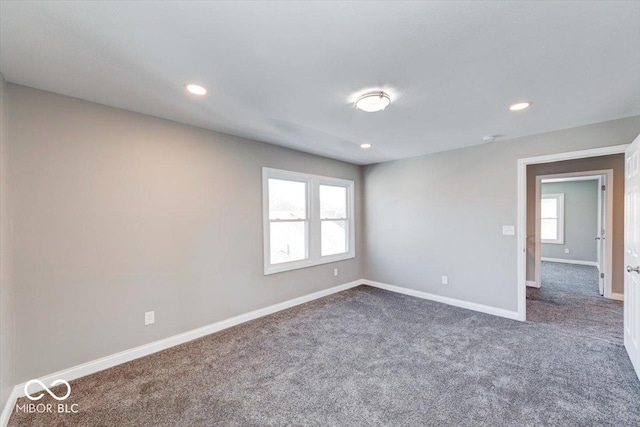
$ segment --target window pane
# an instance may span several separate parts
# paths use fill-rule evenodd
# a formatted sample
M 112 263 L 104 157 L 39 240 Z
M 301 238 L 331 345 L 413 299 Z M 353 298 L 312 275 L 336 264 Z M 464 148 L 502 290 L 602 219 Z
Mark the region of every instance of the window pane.
M 321 226 L 321 255 L 324 256 L 343 253 L 347 252 L 347 223 L 346 219 L 341 221 L 322 221 Z
M 325 185 L 320 185 L 320 214 L 322 219 L 345 218 L 347 217 L 347 188 L 345 187 Z
M 306 183 L 302 182 L 276 179 L 269 179 L 268 183 L 269 189 L 269 219 L 306 219 Z
M 271 264 L 275 264 L 304 259 L 306 258 L 305 225 L 304 221 L 294 222 L 274 222 L 270 223 L 270 244 Z
M 558 240 L 557 219 L 542 219 L 541 226 L 541 239 L 546 240 Z
M 544 199 L 543 197 L 541 205 L 541 218 L 557 218 L 558 214 L 557 212 L 558 210 L 558 199 L 554 198 L 550 198 Z

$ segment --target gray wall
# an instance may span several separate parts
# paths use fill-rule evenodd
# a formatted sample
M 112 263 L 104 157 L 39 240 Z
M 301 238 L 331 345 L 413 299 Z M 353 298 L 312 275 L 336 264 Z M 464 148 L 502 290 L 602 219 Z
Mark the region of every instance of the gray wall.
M 356 259 L 267 276 L 263 276 L 261 168 L 265 166 L 355 180 L 356 194 L 356 236 L 361 237 L 361 171 L 358 166 L 141 115 L 33 89 L 9 84 L 9 125 L 15 237 L 16 320 L 18 329 L 16 382 L 20 382 L 286 300 L 361 278 L 362 243 L 356 241 Z M 144 327 L 143 312 L 155 310 L 156 324 Z M 339 267 L 339 277 L 333 277 L 333 267 Z
M 517 204 L 517 159 L 604 146 L 630 143 L 640 132 L 640 116 L 498 142 L 408 159 L 372 165 L 365 168 L 366 256 L 365 276 L 369 279 L 514 311 L 517 307 L 516 236 L 502 236 L 502 225 L 515 225 Z M 449 275 L 449 285 L 441 285 L 441 275 Z
M 557 162 L 529 165 L 527 169 L 527 234 L 532 242 L 535 235 L 535 186 L 536 176 L 575 172 L 613 169 L 614 174 L 613 213 L 613 219 L 612 243 L 613 247 L 612 262 L 613 266 L 612 281 L 612 292 L 617 293 L 624 293 L 624 249 L 623 245 L 624 239 L 624 154 L 613 155 Z M 535 245 L 528 245 L 527 268 L 527 280 L 535 281 Z
M 0 411 L 4 406 L 15 383 L 15 352 L 14 293 L 12 276 L 11 247 L 11 218 L 9 206 L 9 178 L 8 159 L 7 108 L 6 84 L 0 73 Z
M 364 167 L 357 166 L 19 86 L 7 84 L 11 191 L 13 219 L 13 277 L 16 313 L 16 375 L 5 383 L 13 384 L 305 294 L 362 277 L 506 309 L 516 310 L 516 238 L 501 235 L 501 226 L 516 223 L 516 160 L 520 158 L 630 142 L 640 131 L 640 117 L 631 118 Z M 262 270 L 261 166 L 293 170 L 356 180 L 357 259 L 264 277 Z M 156 324 L 144 327 L 142 313 L 156 310 Z M 450 275 L 450 285 L 439 285 L 442 274 Z M 333 278 L 333 267 L 341 269 L 339 277 Z
M 594 239 L 597 235 L 598 201 L 598 180 L 579 181 L 541 184 L 541 194 L 564 194 L 564 217 L 565 221 L 564 234 L 564 244 L 541 244 L 541 257 L 574 260 L 597 262 L 597 245 Z M 564 249 L 569 249 L 570 253 L 566 254 Z

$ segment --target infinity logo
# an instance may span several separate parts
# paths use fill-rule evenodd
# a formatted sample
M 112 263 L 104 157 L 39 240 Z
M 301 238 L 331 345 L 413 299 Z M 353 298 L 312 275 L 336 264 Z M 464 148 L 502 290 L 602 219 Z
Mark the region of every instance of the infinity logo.
M 59 397 L 55 394 L 43 383 L 39 379 L 34 379 L 26 382 L 24 389 L 26 397 L 33 401 L 36 401 L 40 399 L 44 396 L 44 392 L 34 396 L 29 393 L 28 389 L 29 385 L 33 384 L 37 384 L 52 397 L 57 400 L 60 401 L 67 399 L 71 393 L 71 389 L 70 385 L 67 381 L 60 379 L 54 380 L 49 387 L 53 387 L 59 384 L 65 384 L 67 388 L 67 391 L 65 395 L 61 397 Z

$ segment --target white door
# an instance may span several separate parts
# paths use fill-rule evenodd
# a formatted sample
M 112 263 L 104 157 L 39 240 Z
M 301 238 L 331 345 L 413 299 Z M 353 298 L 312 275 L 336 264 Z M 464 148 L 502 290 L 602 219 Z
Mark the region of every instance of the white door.
M 626 267 L 624 285 L 624 343 L 636 372 L 640 379 L 640 136 L 638 136 L 626 151 L 625 158 L 625 263 Z
M 605 253 L 605 237 L 606 211 L 607 199 L 605 189 L 606 175 L 604 175 L 599 178 L 598 183 L 599 187 L 598 192 L 598 202 L 597 225 L 595 236 L 595 238 L 597 249 L 597 261 L 600 273 L 599 282 L 599 292 L 601 296 L 604 296 L 605 281 L 603 272 L 605 272 L 607 267 L 605 264 L 606 260 Z

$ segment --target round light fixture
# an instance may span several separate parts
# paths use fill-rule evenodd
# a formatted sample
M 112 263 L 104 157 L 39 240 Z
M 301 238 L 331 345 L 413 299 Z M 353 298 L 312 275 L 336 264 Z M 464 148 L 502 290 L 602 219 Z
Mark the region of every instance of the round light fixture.
M 364 143 L 360 145 L 360 148 L 365 149 L 371 148 L 372 146 L 373 145 L 368 143 Z
M 366 112 L 375 112 L 384 110 L 391 102 L 389 95 L 382 91 L 376 91 L 367 93 L 359 97 L 355 102 L 355 108 L 362 110 Z
M 203 87 L 199 85 L 195 84 L 185 84 L 185 87 L 187 91 L 195 95 L 204 96 L 207 92 L 207 90 Z
M 531 105 L 531 102 L 525 101 L 521 102 L 519 102 L 512 105 L 509 108 L 510 111 L 518 111 L 523 110 L 527 108 Z

